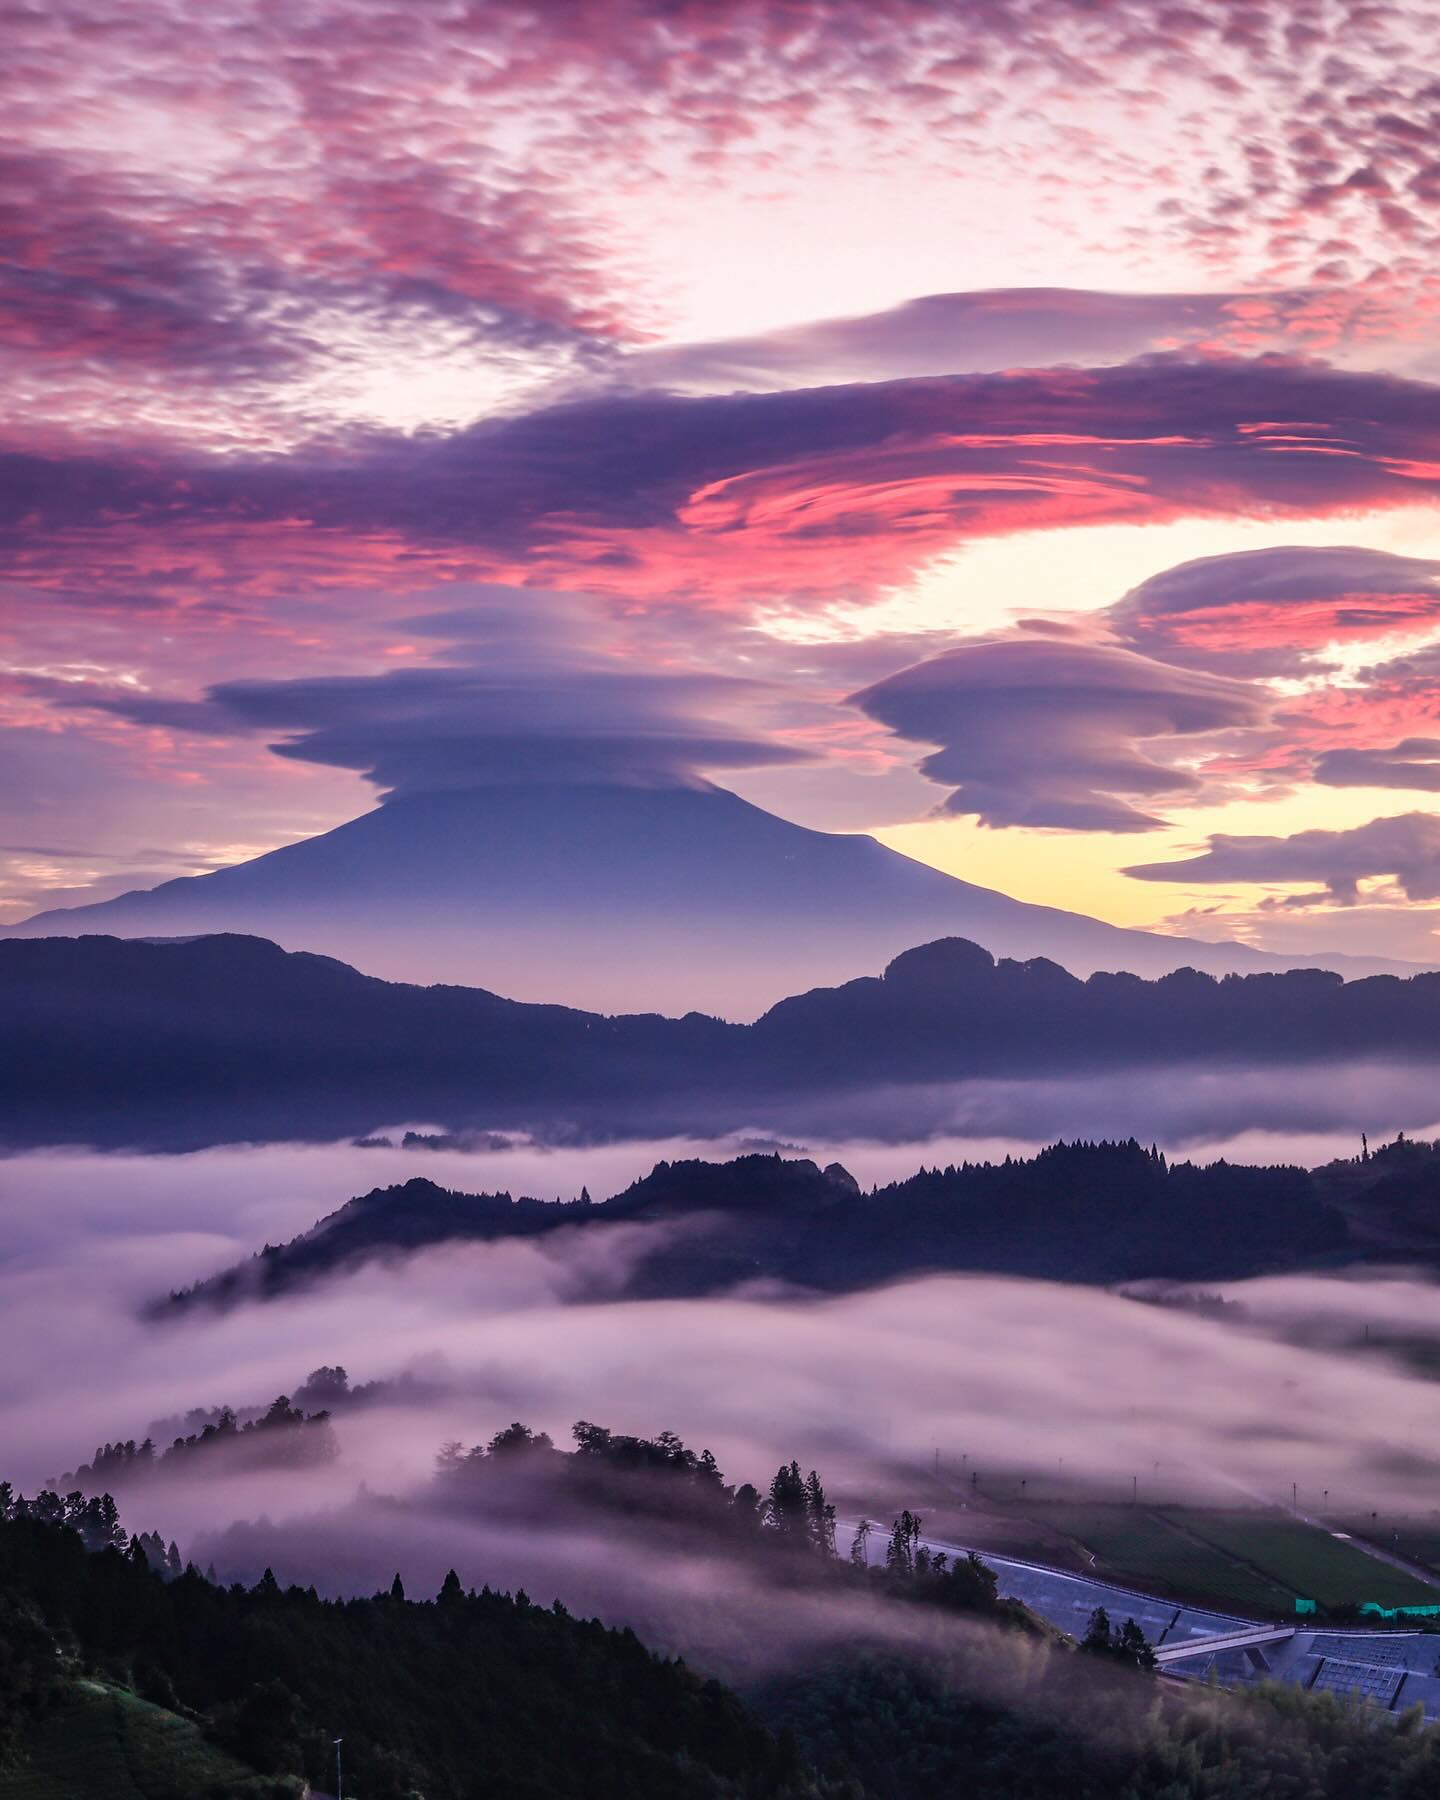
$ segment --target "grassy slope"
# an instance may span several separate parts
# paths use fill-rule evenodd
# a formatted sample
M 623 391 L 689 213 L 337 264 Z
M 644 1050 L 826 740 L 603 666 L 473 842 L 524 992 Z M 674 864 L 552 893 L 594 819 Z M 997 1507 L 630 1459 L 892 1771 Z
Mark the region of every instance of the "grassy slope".
M 195 1725 L 116 1686 L 91 1680 L 74 1682 L 68 1701 L 50 1712 L 30 1735 L 23 1766 L 0 1776 L 0 1800 L 205 1800 L 205 1796 L 269 1792 L 272 1785 L 208 1742 Z

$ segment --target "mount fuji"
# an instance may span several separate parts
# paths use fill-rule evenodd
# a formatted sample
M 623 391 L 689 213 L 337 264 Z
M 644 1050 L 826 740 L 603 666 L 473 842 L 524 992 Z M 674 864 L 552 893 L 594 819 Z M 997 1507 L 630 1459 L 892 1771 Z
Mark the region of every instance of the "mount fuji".
M 230 931 L 266 936 L 286 948 L 324 952 L 386 979 L 480 985 L 517 998 L 560 1002 L 601 1012 L 698 1010 L 733 1019 L 751 1019 L 781 996 L 846 979 L 938 936 L 964 936 L 1002 957 L 1052 959 L 1081 977 L 1102 968 L 1153 977 L 1185 965 L 1216 974 L 1304 966 L 1332 968 L 1347 976 L 1414 971 L 1410 965 L 1344 956 L 1281 958 L 1248 948 L 1118 928 L 1083 915 L 1022 902 L 919 863 L 865 836 L 819 832 L 786 821 L 713 784 L 651 787 L 576 783 L 490 786 L 396 797 L 331 831 L 233 866 L 88 905 L 45 911 L 9 929 L 5 935 L 171 937 Z

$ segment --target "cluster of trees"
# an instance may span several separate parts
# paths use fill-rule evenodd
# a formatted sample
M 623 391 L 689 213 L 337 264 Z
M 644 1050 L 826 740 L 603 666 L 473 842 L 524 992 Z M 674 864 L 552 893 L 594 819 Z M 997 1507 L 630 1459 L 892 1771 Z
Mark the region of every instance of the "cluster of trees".
M 1090 1615 L 1086 1632 L 1080 1644 L 1081 1652 L 1109 1658 L 1133 1668 L 1153 1670 L 1156 1665 L 1154 1652 L 1142 1630 L 1132 1617 L 1118 1627 L 1113 1625 L 1104 1607 L 1096 1607 Z
M 720 1553 L 784 1558 L 766 1565 L 788 1582 L 870 1593 L 879 1600 L 921 1603 L 950 1611 L 981 1615 L 1026 1633 L 1039 1628 L 1023 1606 L 999 1599 L 996 1575 L 975 1554 L 953 1558 L 922 1543 L 923 1520 L 906 1508 L 892 1521 L 883 1557 L 871 1557 L 869 1545 L 877 1524 L 862 1518 L 842 1559 L 836 1547 L 836 1509 L 817 1470 L 803 1471 L 797 1459 L 781 1465 L 763 1491 L 750 1483 L 730 1484 L 709 1449 L 695 1450 L 671 1430 L 643 1439 L 582 1420 L 573 1426 L 574 1451 L 559 1451 L 548 1434 L 515 1421 L 478 1446 L 447 1442 L 436 1457 L 439 1495 L 466 1506 L 478 1498 L 488 1516 L 495 1512 L 507 1477 L 537 1478 L 558 1484 L 546 1494 L 546 1505 L 567 1497 L 601 1509 L 659 1517 L 669 1526 L 698 1532 Z M 527 1489 L 526 1507 L 536 1502 Z
M 30 1499 L 16 1493 L 9 1482 L 0 1481 L 0 1522 L 25 1521 L 72 1530 L 88 1551 L 111 1549 L 128 1554 L 130 1560 L 168 1579 L 182 1573 L 185 1566 L 175 1539 L 167 1541 L 156 1531 L 130 1533 L 121 1525 L 118 1505 L 110 1493 L 87 1495 L 76 1489 L 63 1494 L 52 1488 L 42 1488 Z
M 339 1455 L 328 1409 L 308 1414 L 282 1394 L 257 1416 L 242 1423 L 232 1408 L 224 1406 L 196 1432 L 177 1438 L 158 1455 L 153 1439 L 115 1441 L 97 1446 L 90 1461 L 61 1477 L 62 1484 L 89 1490 L 126 1485 L 161 1468 L 192 1464 L 199 1458 L 208 1461 L 217 1454 L 243 1462 L 246 1467 L 292 1468 L 324 1464 Z
M 948 1552 L 933 1550 L 922 1542 L 923 1520 L 906 1508 L 893 1521 L 881 1563 L 872 1560 L 869 1543 L 877 1527 L 868 1517 L 862 1517 L 855 1528 L 849 1551 L 849 1563 L 894 1597 L 936 1605 L 955 1612 L 978 1613 L 1026 1629 L 1033 1623 L 1026 1609 L 1016 1603 L 1000 1601 L 997 1575 L 973 1552 L 952 1558 Z
M 437 1481 L 442 1494 L 462 1497 L 491 1479 L 517 1475 L 552 1480 L 585 1502 L 625 1512 L 659 1512 L 674 1521 L 777 1549 L 801 1551 L 835 1558 L 835 1509 L 816 1470 L 803 1474 L 797 1461 L 779 1467 L 764 1494 L 751 1483 L 729 1484 L 708 1447 L 697 1451 L 668 1429 L 649 1439 L 619 1432 L 583 1419 L 572 1427 L 573 1452 L 558 1451 L 549 1435 L 517 1421 L 496 1432 L 487 1443 L 468 1447 L 455 1440 L 442 1446 L 437 1457 Z

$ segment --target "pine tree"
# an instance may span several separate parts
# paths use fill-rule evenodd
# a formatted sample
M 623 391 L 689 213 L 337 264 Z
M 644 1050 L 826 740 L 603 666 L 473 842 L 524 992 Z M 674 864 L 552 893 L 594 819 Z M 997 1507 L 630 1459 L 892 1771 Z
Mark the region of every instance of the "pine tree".
M 1081 1649 L 1093 1653 L 1108 1654 L 1112 1648 L 1112 1634 L 1110 1620 L 1105 1608 L 1097 1606 L 1090 1615 L 1085 1636 L 1081 1642 Z
M 403 1584 L 400 1573 L 396 1571 L 390 1590 L 390 1598 L 397 1602 L 403 1602 L 406 1598 Z
M 798 1546 L 808 1542 L 809 1502 L 806 1483 L 797 1463 L 793 1461 L 787 1466 L 781 1465 L 771 1482 L 765 1506 L 765 1524 L 788 1541 Z
M 835 1508 L 828 1501 L 817 1471 L 811 1469 L 806 1482 L 807 1533 L 812 1547 L 821 1555 L 832 1557 L 836 1554 L 835 1535 Z
M 1133 1618 L 1128 1618 L 1114 1640 L 1114 1653 L 1121 1660 L 1143 1670 L 1153 1670 L 1156 1665 L 1154 1651 L 1144 1634 L 1143 1630 Z
M 915 1554 L 923 1522 L 906 1508 L 894 1522 L 886 1554 L 886 1568 L 893 1573 L 913 1575 L 915 1567 Z

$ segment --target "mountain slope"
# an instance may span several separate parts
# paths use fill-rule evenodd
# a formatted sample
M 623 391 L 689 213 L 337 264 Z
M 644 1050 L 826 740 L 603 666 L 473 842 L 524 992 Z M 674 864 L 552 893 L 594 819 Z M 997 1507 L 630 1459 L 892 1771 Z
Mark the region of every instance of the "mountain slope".
M 1078 974 L 1113 968 L 1153 976 L 1187 965 L 1214 973 L 1300 966 L 1247 949 L 1119 929 L 1082 915 L 1020 902 L 913 861 L 864 836 L 817 832 L 787 822 L 719 788 L 595 786 L 488 787 L 393 800 L 330 832 L 235 866 L 94 905 L 45 912 L 11 929 L 11 935 L 256 933 L 290 948 L 324 952 L 391 979 L 489 986 L 522 999 L 558 1000 L 604 1012 L 701 1010 L 730 1018 L 752 1017 L 778 998 L 877 966 L 921 940 L 966 935 L 1003 957 L 1049 957 Z M 1361 976 L 1392 966 L 1360 959 L 1312 958 L 1309 962 Z

